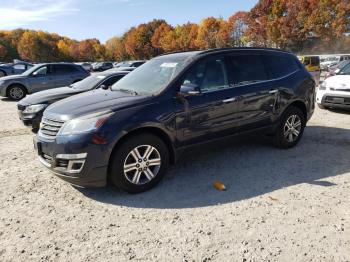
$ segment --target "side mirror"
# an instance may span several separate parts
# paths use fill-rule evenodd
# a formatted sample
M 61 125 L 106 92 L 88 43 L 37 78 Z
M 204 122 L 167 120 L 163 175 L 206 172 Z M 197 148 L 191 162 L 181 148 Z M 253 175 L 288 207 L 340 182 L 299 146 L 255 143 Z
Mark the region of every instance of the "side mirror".
M 180 89 L 180 94 L 184 96 L 197 96 L 201 94 L 200 90 L 198 85 L 193 84 L 189 83 L 185 83 L 187 84 L 183 84 Z
M 109 87 L 105 85 L 101 85 L 100 88 L 104 90 L 108 90 L 109 88 Z

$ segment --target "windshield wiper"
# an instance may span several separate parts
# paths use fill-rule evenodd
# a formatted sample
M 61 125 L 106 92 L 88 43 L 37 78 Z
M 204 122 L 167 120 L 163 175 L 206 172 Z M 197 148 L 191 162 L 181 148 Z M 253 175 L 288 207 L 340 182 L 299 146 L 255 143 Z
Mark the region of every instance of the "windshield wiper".
M 129 93 L 134 95 L 138 95 L 139 94 L 135 91 L 127 89 L 115 89 L 118 91 Z

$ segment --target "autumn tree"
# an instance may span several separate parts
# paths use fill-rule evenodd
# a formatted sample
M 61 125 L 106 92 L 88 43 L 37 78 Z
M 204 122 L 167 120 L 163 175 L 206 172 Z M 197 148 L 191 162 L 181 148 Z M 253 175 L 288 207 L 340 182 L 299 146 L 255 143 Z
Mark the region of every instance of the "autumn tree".
M 148 59 L 157 55 L 158 49 L 152 46 L 152 38 L 154 33 L 159 26 L 166 22 L 163 20 L 154 20 L 148 23 L 139 25 L 138 27 L 130 29 L 125 36 L 125 47 L 127 52 L 132 58 L 137 59 L 144 59 L 144 58 Z
M 106 55 L 112 59 L 112 60 L 119 61 L 127 60 L 129 57 L 125 47 L 125 41 L 123 37 L 113 37 L 107 41 L 105 46 L 106 48 Z
M 198 29 L 198 33 L 196 41 L 196 44 L 200 49 L 219 48 L 225 47 L 229 45 L 229 24 L 221 18 L 217 19 L 213 17 L 208 18 L 203 20 L 200 24 Z
M 246 20 L 247 12 L 237 12 L 228 19 L 229 28 L 231 45 L 234 46 L 244 46 L 246 41 L 245 40 L 245 32 L 247 28 Z

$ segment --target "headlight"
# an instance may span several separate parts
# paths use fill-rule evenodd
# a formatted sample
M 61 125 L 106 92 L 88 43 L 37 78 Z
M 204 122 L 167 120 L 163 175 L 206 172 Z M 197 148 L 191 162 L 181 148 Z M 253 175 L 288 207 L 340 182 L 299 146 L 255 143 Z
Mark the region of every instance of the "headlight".
M 327 86 L 326 82 L 325 81 L 320 85 L 319 90 L 326 90 Z
M 98 130 L 108 119 L 112 114 L 113 116 L 113 112 L 109 111 L 105 111 L 107 112 L 102 112 L 97 114 L 93 114 L 82 117 L 75 119 L 69 121 L 64 124 L 58 134 L 59 135 L 74 135 L 89 132 L 96 130 Z
M 46 108 L 49 105 L 45 104 L 36 104 L 38 105 L 33 105 L 27 106 L 23 112 L 24 113 L 29 113 L 27 114 L 35 113 L 39 112 Z

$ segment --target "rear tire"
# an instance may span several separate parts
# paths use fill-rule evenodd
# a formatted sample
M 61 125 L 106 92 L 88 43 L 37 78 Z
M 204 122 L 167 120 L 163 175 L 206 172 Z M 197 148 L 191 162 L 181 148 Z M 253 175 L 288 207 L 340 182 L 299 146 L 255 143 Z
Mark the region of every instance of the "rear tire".
M 17 101 L 23 99 L 26 95 L 26 91 L 24 87 L 19 85 L 11 85 L 7 90 L 7 96 L 12 99 Z
M 114 185 L 121 189 L 130 193 L 140 193 L 149 190 L 158 184 L 165 174 L 169 164 L 169 152 L 167 147 L 163 141 L 155 135 L 149 134 L 142 134 L 131 137 L 124 142 L 115 150 L 110 161 L 109 177 L 113 185 Z
M 291 106 L 286 110 L 282 116 L 274 137 L 274 145 L 279 148 L 284 149 L 288 149 L 296 146 L 302 137 L 306 124 L 306 120 L 304 115 L 302 111 L 297 107 Z

